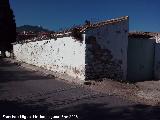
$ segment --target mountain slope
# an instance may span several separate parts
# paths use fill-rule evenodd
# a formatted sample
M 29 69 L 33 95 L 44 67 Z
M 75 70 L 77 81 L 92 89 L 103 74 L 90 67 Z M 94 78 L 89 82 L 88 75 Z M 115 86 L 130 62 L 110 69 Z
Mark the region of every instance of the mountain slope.
M 27 25 L 22 25 L 24 26 L 20 26 L 16 28 L 17 32 L 29 31 L 36 32 L 41 32 L 41 31 L 45 32 L 49 32 L 50 30 L 44 28 L 40 26 L 41 27 L 37 26 Z

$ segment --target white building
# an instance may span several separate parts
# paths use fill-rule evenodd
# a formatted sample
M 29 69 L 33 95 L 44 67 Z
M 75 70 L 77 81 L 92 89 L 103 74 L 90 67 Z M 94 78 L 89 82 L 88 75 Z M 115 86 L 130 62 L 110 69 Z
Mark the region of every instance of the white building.
M 129 32 L 128 47 L 128 62 L 127 69 L 128 67 L 127 74 L 127 80 L 132 81 L 136 81 L 149 80 L 160 79 L 160 47 L 159 43 L 160 39 L 160 35 L 159 33 L 147 32 L 131 32 L 130 34 Z
M 79 82 L 84 82 L 85 80 L 89 80 L 103 78 L 108 78 L 121 80 L 121 79 L 125 80 L 127 75 L 127 58 L 128 36 L 128 30 L 129 32 L 128 23 L 129 21 L 127 16 L 118 18 L 96 23 L 92 24 L 87 24 L 83 26 L 59 33 L 52 35 L 53 37 L 51 39 L 43 40 L 44 39 L 33 41 L 35 40 L 27 40 L 23 42 L 19 43 L 13 43 L 13 49 L 15 57 L 18 61 L 22 61 L 30 64 L 45 68 L 45 69 L 53 71 L 54 74 L 62 78 Z

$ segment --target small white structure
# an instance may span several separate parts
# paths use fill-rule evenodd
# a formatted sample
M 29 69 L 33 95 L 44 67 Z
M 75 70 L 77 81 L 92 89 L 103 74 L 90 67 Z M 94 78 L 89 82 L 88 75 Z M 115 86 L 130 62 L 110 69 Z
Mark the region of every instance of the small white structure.
M 12 57 L 11 53 L 12 55 L 12 53 L 8 51 L 5 52 L 7 58 L 8 57 Z M 0 52 L 0 57 L 1 55 L 1 50 Z
M 129 32 L 128 47 L 128 60 L 127 80 L 137 82 L 135 81 L 149 80 L 160 79 L 160 33 L 146 32 L 131 32 L 130 34 Z
M 154 64 L 154 79 L 155 79 L 159 80 L 160 78 L 160 33 L 154 33 L 154 39 L 156 40 L 155 47 L 155 58 L 154 61 L 155 59 Z
M 15 57 L 18 61 L 26 62 L 26 63 L 38 66 L 52 71 L 55 73 L 60 74 L 60 77 L 70 80 L 72 79 L 79 82 L 83 82 L 86 80 L 103 78 L 122 79 L 126 80 L 127 70 L 127 58 L 128 36 L 128 30 L 129 32 L 128 23 L 128 16 L 119 18 L 113 19 L 98 23 L 85 25 L 65 32 L 53 35 L 52 39 L 33 41 L 35 40 L 27 40 L 21 43 L 13 43 L 13 50 Z

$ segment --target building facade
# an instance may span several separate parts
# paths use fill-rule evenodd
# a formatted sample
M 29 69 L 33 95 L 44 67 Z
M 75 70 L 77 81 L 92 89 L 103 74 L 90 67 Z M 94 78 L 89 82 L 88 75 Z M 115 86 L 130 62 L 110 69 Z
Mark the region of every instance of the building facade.
M 88 24 L 66 31 L 59 33 L 52 34 L 50 39 L 40 39 L 35 38 L 23 41 L 24 42 L 18 42 L 13 44 L 13 49 L 15 57 L 18 61 L 24 62 L 44 68 L 48 70 L 53 71 L 53 73 L 59 77 L 77 82 L 83 82 L 86 80 L 98 79 L 103 78 L 108 78 L 121 80 L 125 80 L 127 75 L 127 58 L 128 36 L 128 30 L 129 32 L 128 23 L 128 16 L 118 18 L 96 23 L 92 24 Z
M 159 46 L 160 35 L 159 33 L 147 32 L 131 32 L 130 34 L 129 32 L 128 47 L 128 53 L 127 57 L 128 61 L 127 74 L 127 80 L 135 82 L 138 81 L 149 80 L 160 79 L 160 44 Z

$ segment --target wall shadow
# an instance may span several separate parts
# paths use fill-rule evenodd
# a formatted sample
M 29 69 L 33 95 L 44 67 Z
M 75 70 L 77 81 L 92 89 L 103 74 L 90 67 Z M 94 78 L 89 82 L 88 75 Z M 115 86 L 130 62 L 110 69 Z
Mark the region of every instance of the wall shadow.
M 18 66 L 18 65 L 13 63 L 9 63 L 5 61 L 4 62 L 1 58 L 0 63 L 0 83 L 8 82 L 13 81 L 19 81 L 34 80 L 42 80 L 54 78 L 54 76 L 44 76 L 39 74 L 35 71 L 31 71 L 23 69 L 19 67 Z
M 156 106 L 155 107 L 151 106 L 143 105 L 135 105 L 116 107 L 109 107 L 108 105 L 104 104 L 98 104 L 90 103 L 92 104 L 87 103 L 89 104 L 83 104 L 75 106 L 71 108 L 66 108 L 59 111 L 59 113 L 72 114 L 76 114 L 78 115 L 80 120 L 159 120 L 160 118 L 160 107 Z
M 105 78 L 121 80 L 123 77 L 123 72 L 121 68 L 122 60 L 117 60 L 113 59 L 113 56 L 111 50 L 107 49 L 108 48 L 103 48 L 98 42 L 98 38 L 97 38 L 94 36 L 88 36 L 90 37 L 86 38 L 85 45 L 86 43 L 85 56 L 85 72 L 86 80 L 95 80 Z
M 58 116 L 67 115 L 77 115 L 79 119 L 78 120 L 159 120 L 160 118 L 160 106 L 151 106 L 138 104 L 136 105 L 122 106 L 116 107 L 112 107 L 106 104 L 102 104 L 88 103 L 81 104 L 74 106 L 65 108 L 58 110 L 48 110 L 48 109 L 47 105 L 35 106 L 30 106 L 25 103 L 19 103 L 15 101 L 0 101 L 0 113 L 3 114 L 15 114 L 34 115 L 32 114 L 40 115 L 38 114 L 44 115 L 47 117 L 55 115 L 60 115 Z M 73 119 L 73 120 L 77 120 L 74 116 L 73 118 L 68 119 L 70 120 Z M 59 120 L 63 120 L 63 118 L 62 118 Z
M 145 79 L 127 79 L 128 82 L 133 83 L 141 82 L 150 81 L 159 81 L 160 79 L 160 59 L 159 55 L 160 51 L 160 43 L 154 43 L 153 46 L 154 50 L 153 53 L 154 51 L 153 55 L 153 59 L 152 70 L 151 68 L 152 71 L 150 77 L 151 75 L 151 77 L 147 79 L 148 78 Z M 137 74 L 132 74 L 133 76 Z M 126 77 L 128 78 L 128 76 Z M 142 56 L 143 58 L 143 55 Z

